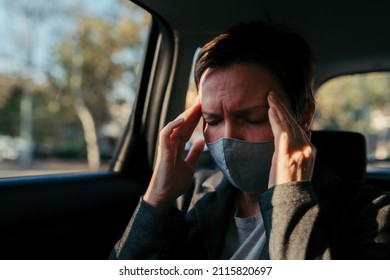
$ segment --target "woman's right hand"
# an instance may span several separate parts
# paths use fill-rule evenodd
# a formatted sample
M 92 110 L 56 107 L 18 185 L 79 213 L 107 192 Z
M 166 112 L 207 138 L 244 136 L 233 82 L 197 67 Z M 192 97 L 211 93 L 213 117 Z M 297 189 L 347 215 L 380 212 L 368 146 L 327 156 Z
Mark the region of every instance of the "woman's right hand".
M 204 141 L 200 140 L 194 143 L 185 159 L 184 156 L 184 149 L 200 119 L 201 115 L 201 104 L 197 103 L 183 113 L 177 118 L 166 125 L 159 134 L 159 144 L 156 165 L 150 182 L 147 190 L 143 198 L 144 201 L 153 207 L 163 211 L 168 211 L 178 197 L 184 193 L 188 187 L 192 179 L 195 170 L 196 164 L 204 148 Z

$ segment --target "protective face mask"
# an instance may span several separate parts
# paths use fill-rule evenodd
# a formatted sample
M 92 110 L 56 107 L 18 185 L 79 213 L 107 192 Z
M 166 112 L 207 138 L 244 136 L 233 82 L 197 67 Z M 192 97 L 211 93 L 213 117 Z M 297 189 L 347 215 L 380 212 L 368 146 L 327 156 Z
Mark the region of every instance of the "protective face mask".
M 236 187 L 242 191 L 247 192 L 264 191 L 268 189 L 268 182 L 274 149 L 274 141 L 252 142 L 228 138 L 222 138 L 212 143 L 207 143 L 208 148 L 213 159 L 229 181 Z

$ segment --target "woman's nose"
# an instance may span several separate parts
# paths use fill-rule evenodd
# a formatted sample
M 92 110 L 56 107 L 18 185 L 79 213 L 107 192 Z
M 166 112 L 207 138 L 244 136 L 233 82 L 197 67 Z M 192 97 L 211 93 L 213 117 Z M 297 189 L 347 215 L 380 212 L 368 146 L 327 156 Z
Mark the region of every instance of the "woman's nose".
M 225 121 L 225 126 L 224 137 L 229 138 L 231 138 L 241 140 L 245 140 L 242 131 L 242 127 L 241 127 L 233 122 L 229 121 Z

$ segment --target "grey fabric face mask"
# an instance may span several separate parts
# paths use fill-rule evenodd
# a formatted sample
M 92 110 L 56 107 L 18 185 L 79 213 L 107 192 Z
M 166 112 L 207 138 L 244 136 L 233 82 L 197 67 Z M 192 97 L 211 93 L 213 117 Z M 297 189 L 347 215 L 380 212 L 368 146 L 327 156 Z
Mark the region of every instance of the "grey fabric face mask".
M 264 191 L 268 189 L 268 182 L 274 149 L 274 141 L 255 142 L 251 142 L 229 138 L 222 138 L 212 143 L 207 143 L 208 148 L 213 159 L 229 181 L 237 188 L 244 192 Z

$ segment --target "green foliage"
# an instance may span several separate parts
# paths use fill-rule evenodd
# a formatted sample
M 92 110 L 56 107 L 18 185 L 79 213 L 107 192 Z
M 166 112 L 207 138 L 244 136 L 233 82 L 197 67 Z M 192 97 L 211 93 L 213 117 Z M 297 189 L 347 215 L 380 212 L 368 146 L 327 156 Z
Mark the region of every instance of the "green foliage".
M 146 22 L 138 24 L 127 18 L 122 18 L 113 23 L 107 22 L 99 18 L 83 17 L 79 21 L 78 27 L 74 34 L 70 35 L 71 40 L 65 40 L 60 45 L 58 55 L 58 63 L 63 70 L 64 75 L 61 80 L 52 80 L 53 85 L 61 90 L 62 94 L 70 94 L 72 90 L 71 84 L 72 72 L 74 69 L 74 57 L 79 54 L 83 57 L 83 62 L 81 72 L 82 81 L 81 90 L 82 96 L 86 105 L 91 111 L 97 126 L 99 127 L 112 120 L 107 101 L 112 93 L 116 83 L 120 82 L 123 78 L 124 74 L 128 73 L 132 76 L 136 76 L 135 70 L 137 66 L 136 62 L 130 64 L 125 61 L 121 62 L 114 59 L 116 54 L 129 50 L 135 55 L 140 52 L 142 45 L 140 35 L 140 31 L 144 30 Z M 134 89 L 135 85 L 129 84 L 128 86 Z
M 388 97 L 390 96 L 390 73 L 382 72 L 381 73 L 359 74 L 339 77 L 329 81 L 322 86 L 316 94 L 316 98 L 318 106 L 314 125 L 314 129 L 330 129 L 356 131 L 367 133 L 375 133 L 375 126 L 372 125 L 372 113 L 381 111 L 384 116 L 390 107 L 390 101 Z
M 366 136 L 367 144 L 367 152 L 369 160 L 386 160 L 390 158 L 390 143 L 389 139 L 390 131 L 390 73 L 385 72 L 379 73 L 371 73 L 339 77 L 329 81 L 322 86 L 318 91 L 316 96 L 318 107 L 313 128 L 320 130 L 337 130 L 354 131 L 362 133 Z
M 2 119 L 0 126 L 0 135 L 8 135 L 12 137 L 15 137 L 19 135 L 20 121 L 20 104 L 23 93 L 23 89 L 19 86 L 14 86 L 10 88 L 10 94 L 2 97 L 2 101 L 0 107 L 0 115 Z

